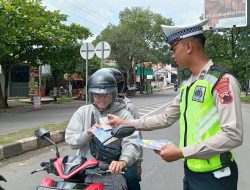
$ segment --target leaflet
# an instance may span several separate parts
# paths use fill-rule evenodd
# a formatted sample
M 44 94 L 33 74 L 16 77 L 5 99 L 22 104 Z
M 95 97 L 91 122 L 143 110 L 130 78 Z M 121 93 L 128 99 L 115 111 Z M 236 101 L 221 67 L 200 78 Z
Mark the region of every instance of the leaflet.
M 104 117 L 97 119 L 99 120 L 100 126 L 102 126 L 103 129 L 108 131 L 109 130 L 113 129 L 112 128 L 111 126 L 107 124 L 109 121 L 108 117 Z
M 111 130 L 105 130 L 105 129 L 101 127 L 102 128 L 98 128 L 91 130 L 92 132 L 101 143 L 105 143 L 103 144 L 106 145 L 118 139 L 114 137 L 112 137 Z
M 101 117 L 103 118 L 98 118 L 98 123 L 101 127 L 100 128 L 94 127 L 93 127 L 90 129 L 89 129 L 98 139 L 102 144 L 103 142 L 103 145 L 106 145 L 118 139 L 114 137 L 112 137 L 111 132 L 112 128 L 111 126 L 107 124 L 109 120 L 108 121 L 108 117 Z
M 165 139 L 159 140 L 150 140 L 137 138 L 136 140 L 136 144 L 137 144 L 143 147 L 148 148 L 154 149 L 156 150 L 160 150 L 162 146 L 163 146 L 168 143 L 169 143 L 169 141 Z

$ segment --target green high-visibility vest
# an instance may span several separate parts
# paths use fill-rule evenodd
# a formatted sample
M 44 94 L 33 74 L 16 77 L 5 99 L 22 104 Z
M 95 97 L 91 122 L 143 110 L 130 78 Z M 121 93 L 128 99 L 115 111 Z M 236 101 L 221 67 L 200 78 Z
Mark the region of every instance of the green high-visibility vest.
M 203 79 L 199 79 L 194 82 L 189 86 L 185 83 L 181 86 L 181 95 L 180 110 L 181 114 L 180 119 L 180 148 L 188 146 L 193 146 L 208 139 L 221 131 L 220 120 L 218 111 L 214 102 L 213 94 L 214 86 L 220 79 L 224 73 L 212 66 L 208 72 L 205 75 Z M 187 167 L 191 170 L 195 172 L 204 172 L 216 170 L 229 165 L 229 164 L 233 159 L 231 152 L 227 152 L 222 154 L 213 156 L 206 160 L 198 159 L 187 159 L 185 160 Z

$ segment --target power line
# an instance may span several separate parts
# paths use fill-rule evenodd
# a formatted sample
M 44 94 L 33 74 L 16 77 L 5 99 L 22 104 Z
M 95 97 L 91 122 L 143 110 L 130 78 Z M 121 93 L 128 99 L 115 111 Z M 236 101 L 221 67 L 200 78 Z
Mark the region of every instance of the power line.
M 89 12 L 87 13 L 89 14 L 97 18 L 97 19 L 101 19 L 103 21 L 108 24 L 111 23 L 106 19 L 105 19 L 102 17 L 96 14 L 96 13 L 85 6 L 81 4 L 81 6 L 77 5 L 74 1 L 69 1 L 67 2 L 71 4 L 76 6 L 75 7 L 81 10 Z
M 95 23 L 91 22 L 90 21 L 85 19 L 86 18 L 80 17 L 80 16 L 73 13 L 69 11 L 57 6 L 53 4 L 50 4 L 52 3 L 47 1 L 49 0 L 43 0 L 47 2 L 46 3 L 56 8 L 57 9 L 62 10 L 67 13 L 69 14 L 69 16 L 73 15 L 75 17 L 79 19 L 82 19 L 91 24 L 96 26 L 97 27 L 102 30 L 104 27 L 101 26 Z M 98 33 L 101 31 L 93 30 Z
M 73 13 L 69 11 L 57 6 L 53 4 L 50 4 L 52 3 L 47 1 L 49 0 L 43 0 L 45 1 L 49 4 L 57 9 L 62 10 L 67 13 L 71 15 L 67 15 L 69 16 L 73 15 L 74 16 L 77 18 L 82 19 L 86 21 L 91 24 L 93 24 L 99 28 L 102 29 L 103 27 L 95 23 L 91 22 L 90 21 L 85 19 L 86 18 L 80 17 L 80 16 Z

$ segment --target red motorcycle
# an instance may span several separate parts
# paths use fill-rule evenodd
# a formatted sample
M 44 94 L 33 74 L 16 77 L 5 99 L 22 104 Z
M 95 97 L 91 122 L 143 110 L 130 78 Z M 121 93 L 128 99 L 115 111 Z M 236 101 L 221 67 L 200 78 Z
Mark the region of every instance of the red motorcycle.
M 33 174 L 40 171 L 45 171 L 48 173 L 52 173 L 60 177 L 61 181 L 57 181 L 49 177 L 45 177 L 42 181 L 42 185 L 37 187 L 36 190 L 47 190 L 51 189 L 58 190 L 70 190 L 74 189 L 81 190 L 99 190 L 110 189 L 103 184 L 104 183 L 96 182 L 91 183 L 86 181 L 86 177 L 93 175 L 101 176 L 106 174 L 110 172 L 108 169 L 108 164 L 99 161 L 94 159 L 88 161 L 85 157 L 72 155 L 68 155 L 64 157 L 60 157 L 57 145 L 49 138 L 50 136 L 49 132 L 42 128 L 41 128 L 37 130 L 36 129 L 35 134 L 38 138 L 45 139 L 52 143 L 55 147 L 56 151 L 56 158 L 50 159 L 49 162 L 43 162 L 40 164 L 42 168 L 41 168 L 30 173 Z M 135 130 L 135 128 L 131 126 L 119 126 L 121 127 L 114 128 L 111 133 L 113 137 L 119 138 L 123 138 L 132 134 Z M 106 141 L 102 143 L 103 145 Z

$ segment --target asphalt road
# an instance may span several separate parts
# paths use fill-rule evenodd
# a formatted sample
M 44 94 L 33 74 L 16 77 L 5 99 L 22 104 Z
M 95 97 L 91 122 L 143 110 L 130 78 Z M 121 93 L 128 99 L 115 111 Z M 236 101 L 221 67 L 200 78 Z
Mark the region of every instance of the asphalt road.
M 41 110 L 34 111 L 32 105 L 14 103 L 13 101 L 9 101 L 9 105 L 13 107 L 5 113 L 0 113 L 0 134 L 5 134 L 5 133 L 17 131 L 28 128 L 32 128 L 48 124 L 61 122 L 68 121 L 76 110 L 81 106 L 85 104 L 85 101 L 76 101 L 68 103 L 62 104 L 43 104 Z M 136 107 L 144 106 L 145 104 L 149 104 L 156 99 L 158 101 L 162 101 L 166 102 L 173 98 L 176 93 L 172 90 L 163 90 L 152 95 L 148 95 L 146 94 L 142 95 L 138 95 L 130 98 L 134 103 Z
M 40 168 L 39 163 L 43 161 L 48 161 L 49 158 L 55 158 L 55 148 L 52 146 L 46 148 L 31 152 L 25 154 L 14 158 L 12 158 L 3 162 L 0 168 L 0 173 L 4 175 L 7 178 L 8 182 L 1 185 L 8 190 L 16 189 L 18 183 L 18 190 L 24 190 L 35 189 L 36 186 L 41 183 L 41 181 L 46 175 L 55 179 L 59 179 L 53 175 L 49 175 L 44 172 L 41 172 L 31 175 L 30 172 L 36 169 Z M 166 189 L 166 185 L 170 189 L 177 190 L 181 189 L 182 185 L 183 172 L 182 169 L 182 161 L 174 162 L 176 163 L 167 164 L 161 160 L 161 158 L 157 155 L 150 149 L 144 149 L 144 160 L 142 164 L 143 172 L 141 186 L 143 190 L 148 190 L 157 189 L 161 190 Z M 163 129 L 152 132 L 143 132 L 143 137 L 149 139 L 164 139 L 169 138 L 174 142 L 178 144 L 178 126 L 176 123 L 172 128 L 168 129 Z M 70 149 L 68 146 L 61 142 L 59 150 L 62 156 L 75 154 L 75 151 Z M 155 114 L 160 112 L 159 109 Z
M 0 184 L 8 190 L 20 189 L 18 190 L 31 190 L 35 188 L 47 174 L 43 172 L 37 173 L 30 176 L 30 172 L 38 168 L 41 161 L 45 161 L 55 156 L 54 147 L 52 146 L 46 148 L 24 154 L 1 162 L 0 165 L 0 174 L 4 176 L 9 182 Z M 164 161 L 150 149 L 144 149 L 144 160 L 142 164 L 143 172 L 141 185 L 143 190 L 150 190 L 154 189 L 163 190 L 167 189 L 172 190 L 178 190 L 182 189 L 183 165 L 182 161 L 178 161 L 170 163 Z M 234 150 L 236 162 L 238 163 L 239 175 L 238 190 L 248 190 L 250 186 L 250 182 L 249 179 L 250 173 L 248 161 L 250 156 L 250 129 L 248 125 L 250 122 L 250 105 L 242 104 L 242 109 L 244 128 L 244 141 L 242 145 Z M 179 133 L 178 122 L 171 127 L 172 128 L 157 130 L 155 131 L 143 132 L 143 139 L 157 139 L 166 138 L 178 145 Z M 146 97 L 136 97 L 132 99 L 139 108 L 146 103 L 150 104 L 156 100 L 159 101 L 165 100 L 167 102 L 172 99 L 174 94 L 171 92 L 164 92 Z M 62 155 L 74 154 L 75 152 L 71 150 L 68 146 L 61 142 L 59 149 Z M 60 109 L 51 110 L 50 114 L 52 115 Z M 27 120 L 26 121 L 24 112 L 21 118 L 27 122 L 32 122 Z M 8 121 L 10 122 L 20 117 L 14 117 L 14 113 L 12 119 Z M 159 113 L 165 108 L 163 108 L 151 114 Z M 0 124 L 2 127 L 2 115 L 0 118 L 1 122 Z M 46 119 L 41 118 L 45 123 Z M 50 177 L 54 177 L 52 174 Z

